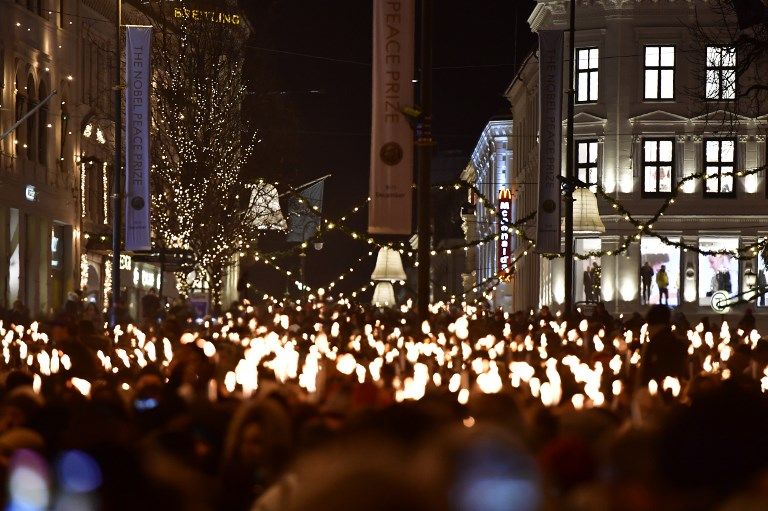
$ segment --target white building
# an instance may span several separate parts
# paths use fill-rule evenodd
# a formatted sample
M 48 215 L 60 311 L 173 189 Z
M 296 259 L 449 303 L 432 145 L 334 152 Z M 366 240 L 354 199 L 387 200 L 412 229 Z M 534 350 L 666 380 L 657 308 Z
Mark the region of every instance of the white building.
M 480 243 L 467 252 L 466 271 L 462 276 L 464 288 L 472 295 L 478 296 L 489 290 L 499 269 L 498 262 L 497 245 L 495 241 L 485 241 L 497 233 L 498 225 L 495 214 L 489 210 L 495 207 L 495 202 L 501 191 L 509 189 L 511 184 L 509 171 L 511 162 L 513 123 L 511 116 L 495 117 L 489 121 L 479 139 L 473 152 L 469 163 L 460 176 L 462 180 L 474 184 L 480 192 L 481 196 L 471 190 L 468 201 L 474 206 L 471 210 L 462 211 L 463 227 L 467 241 Z M 496 287 L 493 297 L 494 303 L 508 308 L 513 305 L 509 287 L 506 282 Z M 483 197 L 493 202 L 487 203 L 482 200 Z
M 661 300 L 656 275 L 663 264 L 668 275 L 669 305 L 679 306 L 687 314 L 712 314 L 711 295 L 720 289 L 732 296 L 746 290 L 744 274 L 763 274 L 766 270 L 758 255 L 742 261 L 728 254 L 702 254 L 697 251 L 742 251 L 768 235 L 767 193 L 764 172 L 735 177 L 728 173 L 761 168 L 766 161 L 766 108 L 758 111 L 746 102 L 734 100 L 735 89 L 747 86 L 750 77 L 745 75 L 734 82 L 736 52 L 732 51 L 721 21 L 709 9 L 710 3 L 702 0 L 642 2 L 634 0 L 577 1 L 576 62 L 575 173 L 582 181 L 599 186 L 631 214 L 632 223 L 604 198 L 598 200 L 605 233 L 576 233 L 576 253 L 597 252 L 601 255 L 574 262 L 575 301 L 588 299 L 583 273 L 595 263 L 601 268 L 600 284 L 594 288 L 611 312 L 633 311 Z M 535 53 L 527 59 L 507 90 L 513 121 L 507 183 L 517 194 L 517 219 L 536 208 L 538 170 L 538 61 Z M 547 260 L 532 252 L 522 258 L 509 292 L 513 309 L 562 304 L 564 298 L 563 259 Z M 568 1 L 540 0 L 528 20 L 532 30 L 567 29 Z M 654 271 L 647 300 L 643 296 L 639 269 L 647 261 Z M 699 21 L 718 43 L 709 47 L 694 37 L 691 29 Z M 496 257 L 492 243 L 480 251 L 478 268 L 489 266 Z M 656 221 L 644 227 L 671 197 L 675 200 Z M 680 179 L 706 171 L 707 179 L 690 179 L 678 189 Z M 535 221 L 525 232 L 535 238 Z

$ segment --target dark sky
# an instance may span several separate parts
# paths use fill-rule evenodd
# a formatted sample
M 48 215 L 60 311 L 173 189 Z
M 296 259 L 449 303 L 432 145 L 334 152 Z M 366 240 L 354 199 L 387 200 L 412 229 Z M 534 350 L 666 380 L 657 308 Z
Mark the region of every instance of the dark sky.
M 371 98 L 371 41 L 372 5 L 370 0 L 246 0 L 245 5 L 254 30 L 249 46 L 247 72 L 251 84 L 254 125 L 261 129 L 261 141 L 254 155 L 255 171 L 297 185 L 328 173 L 334 174 L 327 182 L 325 208 L 329 215 L 342 216 L 353 204 L 367 197 Z M 531 48 L 531 37 L 526 22 L 534 4 L 533 0 L 435 0 L 434 81 L 434 131 L 439 151 L 461 149 L 468 157 L 484 125 L 491 116 L 509 111 L 502 94 L 514 75 L 515 66 Z M 325 257 L 313 257 L 323 269 L 317 271 L 332 276 L 340 260 L 324 261 L 329 251 L 324 249 Z M 343 263 L 348 266 L 365 247 L 351 250 Z M 364 212 L 355 225 L 362 230 L 366 221 Z

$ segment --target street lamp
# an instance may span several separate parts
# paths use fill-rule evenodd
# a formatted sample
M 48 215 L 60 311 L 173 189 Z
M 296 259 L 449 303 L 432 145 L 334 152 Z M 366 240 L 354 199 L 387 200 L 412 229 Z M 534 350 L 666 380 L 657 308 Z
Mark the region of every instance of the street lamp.
M 379 250 L 375 267 L 371 275 L 371 280 L 376 282 L 372 303 L 378 307 L 393 307 L 397 304 L 392 283 L 399 280 L 401 281 L 406 279 L 406 275 L 403 267 L 400 253 L 396 250 L 389 247 L 384 247 Z
M 318 233 L 314 239 L 313 244 L 314 250 L 319 251 L 323 249 L 324 243 L 319 233 Z

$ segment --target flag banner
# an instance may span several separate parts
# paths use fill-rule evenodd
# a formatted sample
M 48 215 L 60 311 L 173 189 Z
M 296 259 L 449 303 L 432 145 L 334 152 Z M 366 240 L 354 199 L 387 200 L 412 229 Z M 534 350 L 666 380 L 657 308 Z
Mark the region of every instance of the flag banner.
M 373 0 L 372 136 L 371 145 L 368 231 L 375 234 L 410 234 L 412 230 L 412 195 L 414 134 L 401 109 L 413 106 L 415 0 Z
M 150 92 L 151 27 L 147 26 L 126 26 L 125 109 L 125 173 L 125 249 L 135 251 L 151 249 L 150 219 L 150 188 L 149 183 L 150 161 L 150 118 L 149 114 Z
M 546 30 L 539 32 L 539 80 L 539 114 L 540 118 L 539 171 L 536 250 L 540 253 L 559 253 L 561 229 L 560 214 L 560 184 L 558 178 L 561 172 L 563 69 L 563 30 Z
M 303 201 L 296 197 L 290 197 L 289 216 L 288 220 L 289 228 L 286 240 L 289 242 L 296 242 L 301 243 L 312 239 L 316 234 L 320 227 L 321 218 L 319 214 L 322 210 L 325 178 L 303 189 L 299 193 L 304 200 Z
M 280 207 L 279 195 L 277 190 L 274 185 L 267 183 L 258 186 L 252 190 L 250 199 L 251 211 L 255 223 L 255 227 L 259 230 L 287 230 L 287 224 Z

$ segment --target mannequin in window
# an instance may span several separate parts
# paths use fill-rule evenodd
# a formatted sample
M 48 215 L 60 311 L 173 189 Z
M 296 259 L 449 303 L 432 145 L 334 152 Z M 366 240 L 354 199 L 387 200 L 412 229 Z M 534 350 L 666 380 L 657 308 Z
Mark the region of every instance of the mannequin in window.
M 768 286 L 768 282 L 766 280 L 765 271 L 761 268 L 758 273 L 757 283 L 758 301 L 758 306 L 764 306 L 766 299 L 765 297 Z
M 592 273 L 588 267 L 584 269 L 583 276 L 583 284 L 585 299 L 588 303 L 594 301 L 593 296 L 593 286 Z
M 716 283 L 715 290 L 721 290 L 730 293 L 732 290 L 731 277 L 729 272 L 725 268 L 721 268 L 718 272 L 715 277 Z
M 661 265 L 660 269 L 656 274 L 656 283 L 659 290 L 659 304 L 663 304 L 668 305 L 669 297 L 668 289 L 669 283 L 669 278 L 666 269 L 665 265 Z
M 647 260 L 643 265 L 640 270 L 641 289 L 642 291 L 641 293 L 643 304 L 648 304 L 650 297 L 652 280 L 654 275 L 653 269 Z

